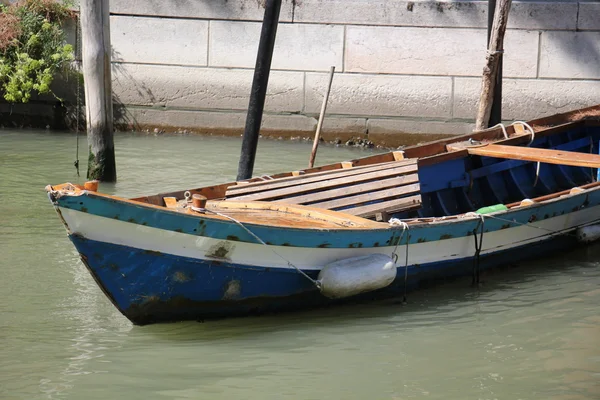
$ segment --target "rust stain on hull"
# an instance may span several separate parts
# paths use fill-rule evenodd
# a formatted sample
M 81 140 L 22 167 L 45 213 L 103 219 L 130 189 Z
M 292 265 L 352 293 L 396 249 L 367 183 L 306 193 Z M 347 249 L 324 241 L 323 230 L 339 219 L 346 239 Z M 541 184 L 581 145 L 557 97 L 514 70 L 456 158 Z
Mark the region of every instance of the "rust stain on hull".
M 174 282 L 181 283 L 189 282 L 191 279 L 188 275 L 183 272 L 179 271 L 178 271 L 173 274 L 173 278 L 172 278 Z
M 239 298 L 241 293 L 241 282 L 238 280 L 230 280 L 225 286 L 225 288 L 223 296 L 223 300 L 234 300 Z
M 232 243 L 227 241 L 222 241 L 210 247 L 206 253 L 206 257 L 222 260 L 228 261 L 230 260 L 230 256 L 236 246 Z

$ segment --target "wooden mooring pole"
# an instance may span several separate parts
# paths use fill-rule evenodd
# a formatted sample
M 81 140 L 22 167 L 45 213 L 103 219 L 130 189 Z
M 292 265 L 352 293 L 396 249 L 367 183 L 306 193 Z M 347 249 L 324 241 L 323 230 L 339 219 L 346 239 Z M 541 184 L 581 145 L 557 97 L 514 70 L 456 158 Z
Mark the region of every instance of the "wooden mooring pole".
M 501 53 L 498 63 L 498 69 L 494 86 L 494 94 L 491 107 L 490 118 L 488 123 L 488 127 L 493 126 L 501 122 L 502 104 L 502 90 L 503 68 L 503 53 Z M 496 4 L 496 0 L 488 0 L 488 17 L 487 38 L 488 48 L 490 42 L 491 34 L 493 30 L 493 25 L 495 14 Z
M 266 0 L 265 10 L 255 68 L 242 144 L 241 153 L 238 170 L 237 180 L 242 180 L 250 178 L 252 176 L 264 106 L 269 76 L 279 17 L 281 5 L 281 0 Z
M 111 75 L 111 57 L 109 13 L 109 0 L 81 0 L 80 4 L 82 40 L 82 57 L 85 95 L 87 130 L 89 150 L 87 178 L 107 182 L 116 182 L 116 171 L 113 132 L 113 121 Z
M 482 86 L 479 102 L 475 130 L 478 131 L 487 128 L 490 121 L 491 110 L 494 96 L 494 92 L 498 71 L 499 63 L 502 57 L 504 37 L 512 0 L 499 0 L 496 5 L 493 24 L 488 47 L 488 51 L 486 59 L 486 64 L 483 71 Z

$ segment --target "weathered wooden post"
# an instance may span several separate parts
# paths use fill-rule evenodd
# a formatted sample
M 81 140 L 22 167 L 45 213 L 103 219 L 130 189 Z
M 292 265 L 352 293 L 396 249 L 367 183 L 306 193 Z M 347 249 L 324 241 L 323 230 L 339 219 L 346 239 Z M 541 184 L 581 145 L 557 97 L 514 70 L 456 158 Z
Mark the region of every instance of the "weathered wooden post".
M 490 115 L 490 119 L 487 127 L 495 125 L 501 122 L 502 98 L 503 55 L 501 52 L 498 64 L 498 73 L 497 71 L 494 87 L 494 93 Z M 496 0 L 488 0 L 488 16 L 487 39 L 488 46 L 489 46 L 491 35 L 493 28 L 493 23 L 495 15 L 496 4 Z
M 476 120 L 476 130 L 480 130 L 485 129 L 488 125 L 490 118 L 492 102 L 494 94 L 494 89 L 499 63 L 503 50 L 503 42 L 511 4 L 513 0 L 499 0 L 494 15 L 494 21 L 490 38 L 486 60 L 486 65 L 483 71 L 482 86 Z
M 255 158 L 263 112 L 274 46 L 281 5 L 281 0 L 266 0 L 265 10 L 255 68 L 249 103 L 249 105 L 243 138 L 237 180 L 242 180 L 250 178 L 252 176 Z
M 311 154 L 309 160 L 309 168 L 313 168 L 319 143 L 321 131 L 326 109 L 328 100 L 330 93 L 334 74 L 335 70 L 335 66 L 331 66 L 330 70 L 329 81 L 326 93 L 323 100 L 318 122 L 313 143 Z
M 109 6 L 109 0 L 81 0 L 80 4 L 82 40 L 82 57 L 86 108 L 87 132 L 89 150 L 87 175 L 89 179 L 96 179 L 101 181 L 116 182 L 116 171 L 113 132 L 113 114 L 112 105 L 110 41 Z

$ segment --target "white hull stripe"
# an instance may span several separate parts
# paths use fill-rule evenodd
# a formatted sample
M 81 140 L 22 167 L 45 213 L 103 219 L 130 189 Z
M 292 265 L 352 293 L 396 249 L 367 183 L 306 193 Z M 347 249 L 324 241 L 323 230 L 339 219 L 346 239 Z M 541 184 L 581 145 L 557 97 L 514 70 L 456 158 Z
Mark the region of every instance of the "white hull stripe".
M 305 248 L 281 246 L 269 246 L 197 236 L 160 229 L 98 216 L 61 207 L 60 211 L 71 233 L 80 235 L 92 240 L 202 260 L 226 261 L 236 264 L 265 267 L 292 268 L 284 259 L 301 269 L 318 270 L 327 264 L 342 259 L 362 255 L 379 253 L 390 255 L 396 250 L 399 268 L 404 266 L 406 246 L 402 242 L 397 248 L 393 246 L 368 248 Z M 484 233 L 482 254 L 497 252 L 545 240 L 555 233 L 565 232 L 597 220 L 600 213 L 600 205 L 573 213 L 558 216 L 539 221 L 532 226 L 520 226 Z M 426 264 L 474 257 L 475 244 L 472 236 L 409 244 L 409 264 Z

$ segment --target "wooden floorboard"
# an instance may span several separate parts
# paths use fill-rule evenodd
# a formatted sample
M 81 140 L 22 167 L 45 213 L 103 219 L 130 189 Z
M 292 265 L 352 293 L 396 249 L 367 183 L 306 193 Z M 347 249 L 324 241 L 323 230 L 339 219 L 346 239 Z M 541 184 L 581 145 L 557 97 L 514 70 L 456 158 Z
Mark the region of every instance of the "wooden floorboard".
M 227 192 L 227 196 L 232 198 L 237 196 L 291 186 L 295 186 L 324 180 L 330 178 L 338 178 L 358 175 L 370 172 L 378 171 L 382 171 L 406 165 L 414 165 L 416 170 L 416 160 L 404 160 L 402 161 L 387 162 L 374 166 L 366 166 L 320 172 L 307 175 L 301 175 L 273 180 L 268 180 L 233 186 L 228 188 Z
M 420 189 L 419 183 L 414 183 L 408 185 L 400 186 L 389 189 L 377 190 L 366 193 L 341 198 L 322 202 L 312 203 L 308 204 L 312 207 L 328 209 L 337 209 L 343 207 L 352 206 L 357 207 L 370 202 L 381 200 L 397 198 L 403 196 L 413 195 L 419 193 Z
M 321 201 L 330 200 L 353 195 L 361 194 L 384 189 L 389 189 L 406 185 L 418 182 L 418 174 L 407 175 L 367 182 L 360 184 L 344 186 L 344 187 L 325 190 L 318 192 L 314 192 L 298 196 L 287 197 L 273 201 L 276 202 L 282 202 L 292 204 L 309 204 Z
M 353 166 L 349 163 L 341 163 L 344 168 L 303 175 L 287 176 L 279 179 L 237 184 L 227 189 L 227 201 L 265 201 L 274 204 L 300 204 L 326 210 L 343 209 L 342 212 L 353 215 L 370 217 L 381 211 L 391 212 L 419 207 L 421 202 L 417 160 L 413 159 L 399 160 L 361 166 Z M 402 154 L 394 155 L 390 153 L 391 157 L 401 158 Z
M 326 189 L 333 189 L 369 181 L 380 180 L 387 177 L 400 176 L 414 173 L 416 170 L 416 165 L 411 165 L 396 167 L 382 171 L 376 171 L 352 176 L 322 180 L 316 182 L 278 189 L 270 190 L 253 194 L 240 196 L 236 196 L 234 200 L 271 200 L 298 195 L 310 192 Z

